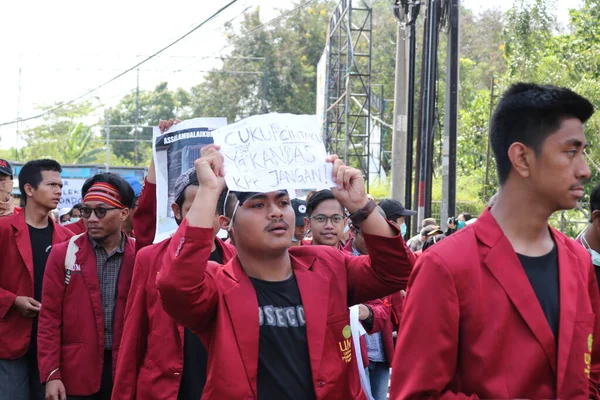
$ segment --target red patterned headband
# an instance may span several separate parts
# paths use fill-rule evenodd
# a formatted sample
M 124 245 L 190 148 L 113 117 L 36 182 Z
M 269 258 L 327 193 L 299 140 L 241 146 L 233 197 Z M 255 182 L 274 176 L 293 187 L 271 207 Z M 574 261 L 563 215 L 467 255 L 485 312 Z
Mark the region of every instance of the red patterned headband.
M 83 200 L 84 203 L 91 201 L 98 201 L 103 202 L 114 207 L 123 209 L 127 207 L 122 203 L 122 201 L 118 190 L 116 187 L 104 182 L 95 182 L 90 188 L 87 192 Z

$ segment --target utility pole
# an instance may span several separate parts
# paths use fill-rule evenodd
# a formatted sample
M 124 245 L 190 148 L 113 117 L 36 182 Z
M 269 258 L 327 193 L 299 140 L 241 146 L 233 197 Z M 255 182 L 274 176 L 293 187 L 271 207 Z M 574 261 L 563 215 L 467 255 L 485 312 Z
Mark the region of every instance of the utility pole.
M 456 163 L 458 119 L 459 49 L 459 0 L 449 0 L 447 13 L 449 26 L 447 50 L 446 107 L 444 130 L 443 155 L 442 174 L 443 178 L 442 195 L 442 203 L 440 211 L 441 226 L 445 227 L 448 217 L 456 216 Z
M 109 173 L 110 159 L 110 126 L 111 128 L 110 121 L 110 114 L 109 116 L 108 110 L 105 109 L 105 124 L 106 146 L 106 156 L 105 171 Z
M 406 174 L 413 172 L 406 169 L 407 127 L 407 80 L 406 67 L 407 63 L 406 56 L 406 15 L 404 11 L 405 5 L 405 1 L 401 5 L 399 0 L 396 0 L 394 11 L 397 21 L 396 61 L 395 68 L 395 85 L 393 119 L 393 125 L 391 175 L 391 198 L 405 202 Z
M 137 70 L 136 99 L 136 114 L 135 118 L 134 137 L 134 158 L 137 165 L 138 162 L 138 134 L 139 116 L 140 112 L 139 107 L 139 67 Z

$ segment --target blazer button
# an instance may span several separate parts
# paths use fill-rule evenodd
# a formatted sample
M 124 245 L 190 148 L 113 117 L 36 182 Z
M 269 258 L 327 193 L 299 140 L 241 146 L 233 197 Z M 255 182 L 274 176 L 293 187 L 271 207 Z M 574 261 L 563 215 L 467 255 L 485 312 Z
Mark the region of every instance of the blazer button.
M 174 376 L 178 376 L 181 374 L 179 372 L 175 372 L 174 375 Z
M 317 387 L 323 387 L 325 384 L 326 383 L 322 381 L 318 381 L 317 383 Z

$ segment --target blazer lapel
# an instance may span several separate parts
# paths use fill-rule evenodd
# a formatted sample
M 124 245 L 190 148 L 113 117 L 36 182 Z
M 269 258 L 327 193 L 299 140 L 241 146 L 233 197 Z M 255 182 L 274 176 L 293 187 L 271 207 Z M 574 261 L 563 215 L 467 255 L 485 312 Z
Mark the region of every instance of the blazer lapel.
M 297 257 L 292 257 L 292 262 L 305 314 L 307 339 L 313 377 L 317 377 L 323 357 L 323 350 L 325 342 L 330 289 L 330 278 L 322 276 L 311 268 L 316 258 L 315 256 Z
M 559 283 L 560 301 L 558 348 L 557 389 L 557 393 L 561 393 L 562 384 L 563 384 L 573 337 L 574 333 L 576 313 L 576 305 L 578 286 L 577 269 L 578 258 L 568 248 L 565 244 L 563 238 L 554 234 L 555 241 L 558 252 Z
M 15 238 L 18 250 L 25 265 L 29 273 L 32 284 L 32 294 L 33 292 L 33 284 L 34 280 L 32 247 L 30 238 L 29 229 L 25 220 L 25 211 L 23 211 L 14 219 L 13 225 L 16 230 Z
M 236 257 L 223 267 L 228 275 L 233 279 L 231 288 L 224 293 L 224 297 L 229 313 L 240 354 L 245 368 L 248 381 L 254 397 L 257 397 L 257 380 L 258 364 L 259 342 L 259 316 L 258 303 L 255 290 L 250 280 L 242 269 L 238 258 Z
M 95 252 L 86 234 L 84 234 L 74 242 L 80 247 L 76 254 L 76 262 L 80 264 L 82 274 L 90 296 L 95 316 L 99 341 L 99 343 L 104 347 L 104 319 L 101 298 L 101 292 L 97 272 L 97 268 Z
M 488 210 L 478 220 L 475 227 L 478 237 L 490 248 L 483 262 L 503 288 L 509 298 L 543 349 L 554 372 L 557 370 L 557 361 L 556 340 L 533 289 L 519 259 L 512 246 Z

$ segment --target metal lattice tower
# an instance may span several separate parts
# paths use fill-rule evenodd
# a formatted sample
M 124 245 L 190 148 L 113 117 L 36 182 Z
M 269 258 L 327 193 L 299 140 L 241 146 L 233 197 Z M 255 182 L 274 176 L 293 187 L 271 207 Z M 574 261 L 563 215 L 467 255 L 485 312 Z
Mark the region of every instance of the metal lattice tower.
M 372 128 L 371 113 L 373 108 L 373 115 L 378 115 L 371 91 L 371 65 L 372 43 L 372 8 L 367 0 L 340 0 L 330 19 L 328 33 L 328 83 L 326 105 L 327 114 L 326 127 L 326 144 L 328 153 L 340 156 L 346 164 L 360 169 L 368 177 L 369 169 L 370 137 Z

